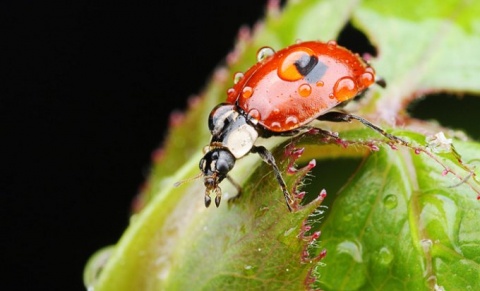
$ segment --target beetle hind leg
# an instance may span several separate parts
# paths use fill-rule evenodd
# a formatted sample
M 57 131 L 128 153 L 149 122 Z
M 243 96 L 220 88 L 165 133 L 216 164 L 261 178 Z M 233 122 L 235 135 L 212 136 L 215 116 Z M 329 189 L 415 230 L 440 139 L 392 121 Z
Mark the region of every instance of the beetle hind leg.
M 331 111 L 316 118 L 319 120 L 335 122 L 349 122 L 353 120 L 357 120 L 358 121 L 382 135 L 394 142 L 404 145 L 408 145 L 408 142 L 398 137 L 387 132 L 381 128 L 367 120 L 359 116 L 351 114 L 340 112 L 335 111 Z

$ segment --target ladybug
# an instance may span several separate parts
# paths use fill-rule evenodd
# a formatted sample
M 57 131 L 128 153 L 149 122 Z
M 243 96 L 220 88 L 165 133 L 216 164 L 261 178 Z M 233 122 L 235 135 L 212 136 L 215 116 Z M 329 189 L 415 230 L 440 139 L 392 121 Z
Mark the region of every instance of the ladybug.
M 308 124 L 314 120 L 338 122 L 347 122 L 357 120 L 392 140 L 397 142 L 406 143 L 401 139 L 389 134 L 363 118 L 334 109 L 364 92 L 372 84 L 384 85 L 382 81 L 376 80 L 375 71 L 358 55 L 332 41 L 327 42 L 307 41 L 294 44 L 276 52 L 268 47 L 261 48 L 257 54 L 258 62 L 244 73 L 237 73 L 234 77 L 234 86 L 228 90 L 226 102 L 217 105 L 211 112 L 208 119 L 208 126 L 212 136 L 210 143 L 204 150 L 204 155 L 199 164 L 205 187 L 205 206 L 209 207 L 211 203 L 210 193 L 214 192 L 216 207 L 220 205 L 222 192 L 219 185 L 226 177 L 239 191 L 236 197 L 241 193 L 240 187 L 229 175 L 237 160 L 251 153 L 256 153 L 271 166 L 285 198 L 288 208 L 291 212 L 294 201 L 287 189 L 286 184 L 272 154 L 265 147 L 254 145 L 258 138 L 266 138 L 274 136 L 293 136 L 314 127 Z

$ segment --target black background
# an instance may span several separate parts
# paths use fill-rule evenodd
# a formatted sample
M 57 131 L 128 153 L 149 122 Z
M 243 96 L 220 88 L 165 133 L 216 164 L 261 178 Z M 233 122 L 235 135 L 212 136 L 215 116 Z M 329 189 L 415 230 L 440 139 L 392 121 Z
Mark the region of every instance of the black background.
M 145 4 L 134 1 L 79 1 L 40 2 L 2 1 L 0 5 L 0 69 L 1 167 L 0 184 L 2 232 L 2 267 L 2 290 L 83 290 L 82 273 L 87 260 L 98 248 L 116 243 L 128 223 L 131 201 L 144 179 L 150 164 L 151 154 L 163 140 L 170 111 L 185 109 L 188 96 L 200 92 L 215 68 L 232 48 L 240 26 L 253 24 L 264 15 L 266 1 L 153 1 Z
M 116 243 L 128 223 L 131 202 L 148 171 L 152 152 L 162 143 L 171 111 L 185 109 L 188 96 L 199 93 L 215 68 L 231 49 L 240 26 L 253 24 L 264 15 L 266 1 L 159 1 L 150 3 L 79 0 L 69 4 L 40 1 L 30 3 L 19 1 L 0 1 L 0 114 L 1 154 L 0 197 L 2 228 L 2 290 L 83 290 L 82 273 L 87 260 L 98 248 Z M 464 110 L 453 110 L 459 100 L 448 96 L 439 102 L 435 99 L 415 105 L 417 115 L 426 118 L 448 119 L 443 124 L 456 127 L 471 123 L 480 110 L 478 99 L 466 98 L 462 101 Z M 355 37 L 343 37 L 343 44 L 358 52 L 372 50 Z M 474 125 L 473 137 L 480 137 L 479 127 Z

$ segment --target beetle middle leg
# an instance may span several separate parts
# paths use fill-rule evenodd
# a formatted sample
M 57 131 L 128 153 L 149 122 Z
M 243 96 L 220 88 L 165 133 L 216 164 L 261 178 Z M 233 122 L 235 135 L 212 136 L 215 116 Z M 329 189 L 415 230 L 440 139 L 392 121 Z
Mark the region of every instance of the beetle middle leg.
M 292 198 L 289 192 L 288 192 L 286 184 L 284 180 L 272 154 L 265 147 L 261 146 L 254 146 L 251 151 L 253 153 L 258 153 L 263 160 L 265 162 L 270 165 L 273 169 L 276 178 L 280 186 L 282 191 L 288 208 L 291 213 L 292 211 L 292 206 L 295 202 Z
M 276 178 L 280 186 L 287 204 L 289 211 L 292 212 L 292 206 L 294 202 L 289 192 L 288 192 L 286 184 L 277 165 L 273 156 L 265 147 L 261 146 L 253 146 L 251 150 L 252 153 L 258 153 L 262 160 L 272 167 Z M 227 178 L 237 189 L 237 195 L 232 197 L 227 201 L 232 202 L 236 200 L 241 197 L 242 192 L 241 191 L 241 186 L 234 181 L 229 175 Z

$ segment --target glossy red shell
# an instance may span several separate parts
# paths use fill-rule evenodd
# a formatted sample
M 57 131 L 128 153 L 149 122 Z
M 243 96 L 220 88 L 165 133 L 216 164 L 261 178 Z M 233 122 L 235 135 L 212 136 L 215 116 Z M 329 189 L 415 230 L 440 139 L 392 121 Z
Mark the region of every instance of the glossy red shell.
M 312 41 L 295 44 L 279 51 L 252 66 L 237 83 L 228 92 L 227 103 L 235 103 L 267 129 L 274 132 L 281 132 L 295 129 L 308 123 L 340 103 L 353 98 L 375 82 L 375 72 L 357 55 L 333 42 L 327 43 Z M 309 60 L 314 55 L 318 61 L 312 71 L 302 74 L 294 64 L 302 58 Z

